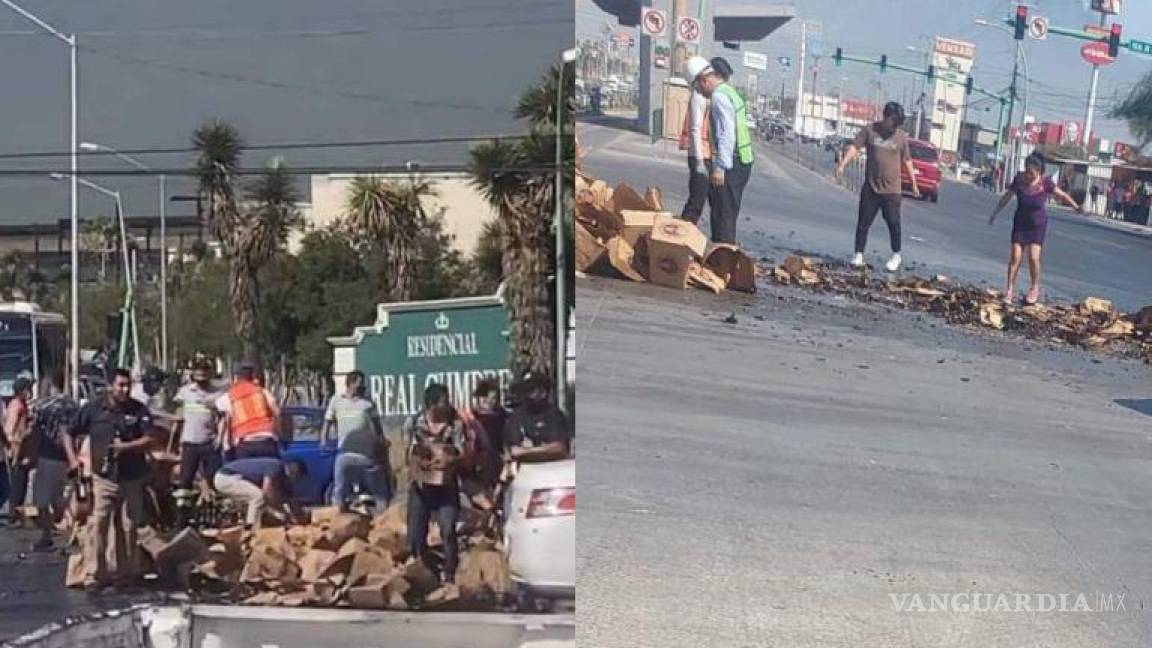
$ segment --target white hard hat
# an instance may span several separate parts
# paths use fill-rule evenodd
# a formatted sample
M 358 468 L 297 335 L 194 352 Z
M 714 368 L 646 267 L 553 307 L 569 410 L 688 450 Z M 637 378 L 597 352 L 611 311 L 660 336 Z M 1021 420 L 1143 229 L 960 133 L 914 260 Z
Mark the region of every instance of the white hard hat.
M 711 66 L 708 60 L 703 57 L 697 56 L 693 56 L 686 61 L 684 68 L 686 80 L 690 83 L 696 80 L 701 74 L 711 71 Z

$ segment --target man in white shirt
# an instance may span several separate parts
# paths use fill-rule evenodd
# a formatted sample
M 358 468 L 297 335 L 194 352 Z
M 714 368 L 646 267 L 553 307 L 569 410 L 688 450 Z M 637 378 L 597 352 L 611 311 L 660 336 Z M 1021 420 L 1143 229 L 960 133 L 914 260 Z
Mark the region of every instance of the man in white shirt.
M 697 224 L 702 214 L 704 205 L 709 196 L 709 184 L 708 177 L 711 165 L 711 155 L 708 131 L 708 100 L 693 85 L 692 91 L 680 138 L 680 148 L 687 151 L 688 166 L 690 171 L 689 188 L 689 196 L 682 210 L 681 219 Z M 689 74 L 701 65 L 708 65 L 702 57 L 695 57 L 685 64 L 685 74 L 690 85 L 695 78 Z

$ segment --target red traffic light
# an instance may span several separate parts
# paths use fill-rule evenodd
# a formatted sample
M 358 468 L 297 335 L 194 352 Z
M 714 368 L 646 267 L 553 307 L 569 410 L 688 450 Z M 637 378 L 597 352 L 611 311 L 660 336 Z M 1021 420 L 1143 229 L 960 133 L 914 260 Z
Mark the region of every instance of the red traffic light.
M 1024 39 L 1027 27 L 1027 20 L 1028 8 L 1024 5 L 1017 5 L 1014 27 L 1014 38 L 1017 40 L 1022 40 Z
M 1112 23 L 1108 43 L 1108 55 L 1113 58 L 1117 57 L 1120 45 L 1121 31 L 1122 30 L 1121 25 L 1117 23 Z

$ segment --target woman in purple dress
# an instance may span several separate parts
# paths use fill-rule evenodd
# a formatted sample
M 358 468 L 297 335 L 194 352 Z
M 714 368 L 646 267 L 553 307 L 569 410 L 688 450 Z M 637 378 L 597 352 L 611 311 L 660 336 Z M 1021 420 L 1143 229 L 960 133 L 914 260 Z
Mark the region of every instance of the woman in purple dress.
M 998 214 L 1015 195 L 1017 202 L 1011 238 L 1011 250 L 1004 301 L 1011 304 L 1016 300 L 1015 289 L 1019 270 L 1024 254 L 1028 254 L 1031 285 L 1025 297 L 1025 304 L 1036 304 L 1040 297 L 1040 260 L 1048 222 L 1045 206 L 1050 196 L 1055 196 L 1058 200 L 1079 211 L 1083 209 L 1068 194 L 1055 185 L 1052 179 L 1043 175 L 1044 165 L 1043 158 L 1035 153 L 1025 159 L 1025 170 L 1017 175 L 1000 200 L 989 221 L 990 225 L 994 223 Z

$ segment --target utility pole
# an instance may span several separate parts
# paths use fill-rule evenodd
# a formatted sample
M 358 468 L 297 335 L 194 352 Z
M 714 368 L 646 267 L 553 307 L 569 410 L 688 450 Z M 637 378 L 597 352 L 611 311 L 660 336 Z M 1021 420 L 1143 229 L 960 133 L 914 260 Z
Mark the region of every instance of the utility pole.
M 803 126 L 804 120 L 802 107 L 803 101 L 803 90 L 805 71 L 806 45 L 807 35 L 807 25 L 805 21 L 801 21 L 801 34 L 800 43 L 799 66 L 797 78 L 797 91 L 794 130 L 798 136 L 804 132 Z
M 686 45 L 678 41 L 677 28 L 678 22 L 681 17 L 690 15 L 687 8 L 689 0 L 672 0 L 672 19 L 668 29 L 670 37 L 670 56 L 669 75 L 670 79 L 678 74 L 682 73 L 683 67 L 686 60 Z
M 1081 142 L 1086 154 L 1090 141 L 1090 135 L 1094 114 L 1094 107 L 1097 91 L 1099 72 L 1099 66 L 1094 64 L 1092 67 L 1091 79 L 1086 109 L 1086 114 L 1081 136 Z M 1103 29 L 1106 21 L 1104 13 L 1100 13 L 1099 26 Z
M 778 107 L 780 114 L 781 120 L 784 115 L 784 103 L 786 84 L 786 71 L 781 71 L 781 84 L 780 97 Z

